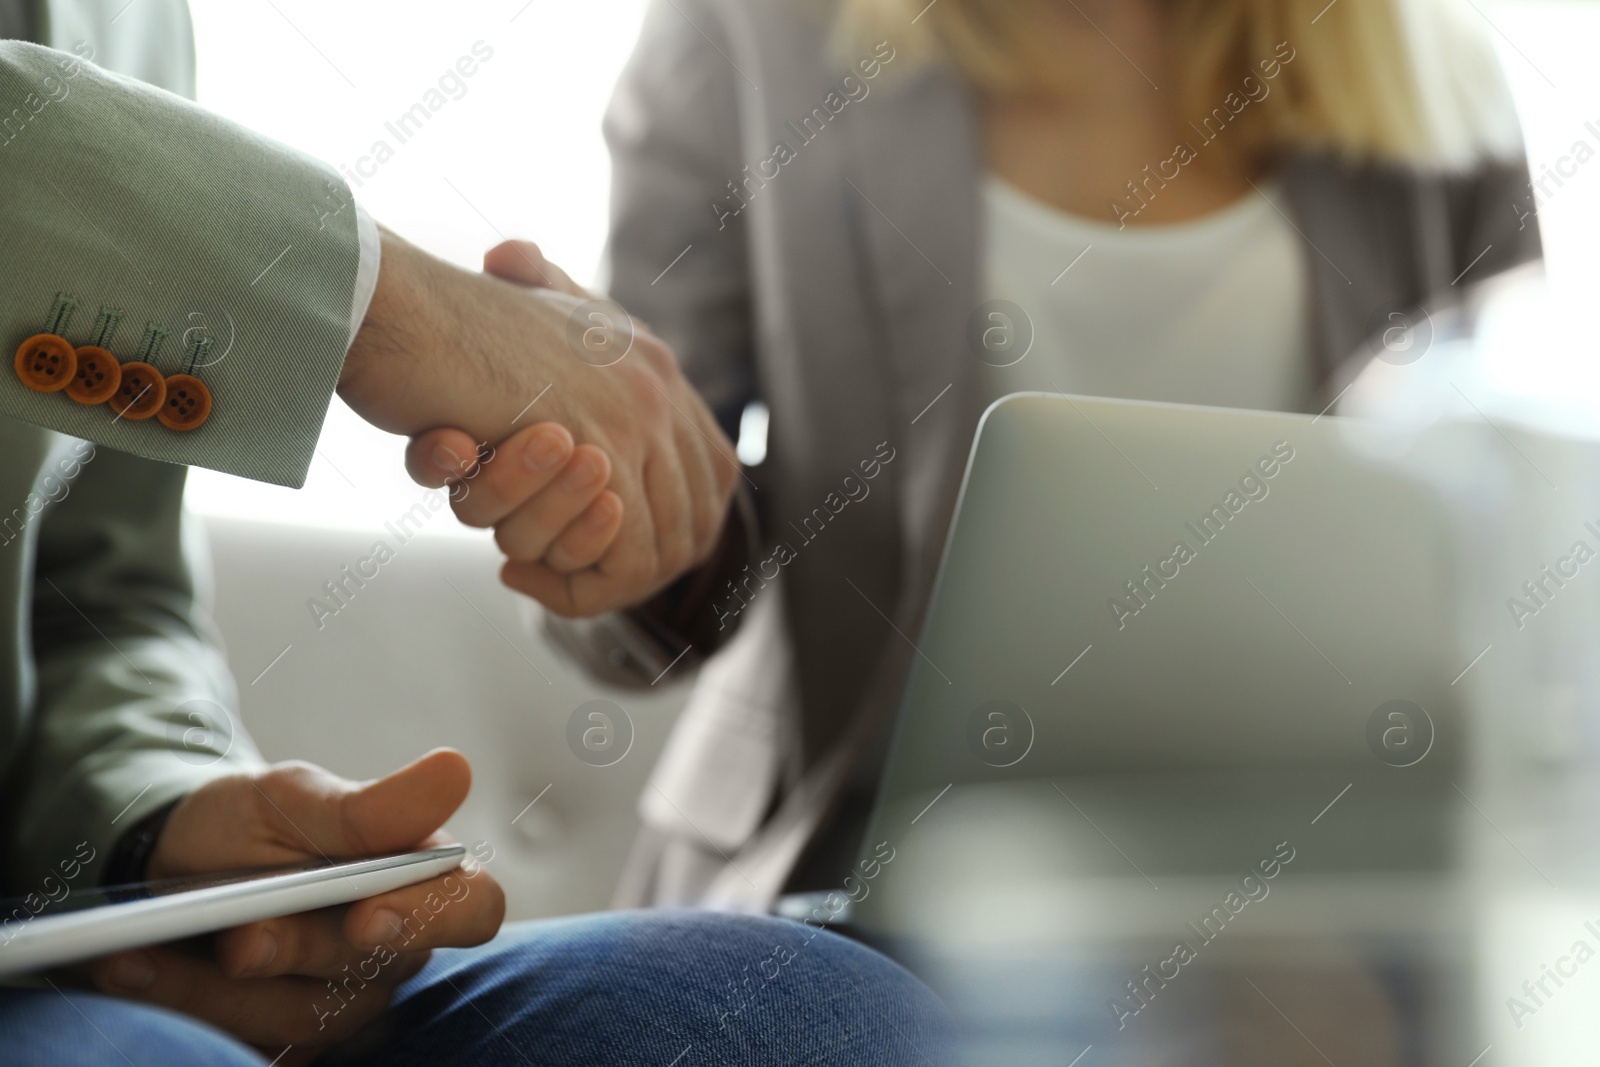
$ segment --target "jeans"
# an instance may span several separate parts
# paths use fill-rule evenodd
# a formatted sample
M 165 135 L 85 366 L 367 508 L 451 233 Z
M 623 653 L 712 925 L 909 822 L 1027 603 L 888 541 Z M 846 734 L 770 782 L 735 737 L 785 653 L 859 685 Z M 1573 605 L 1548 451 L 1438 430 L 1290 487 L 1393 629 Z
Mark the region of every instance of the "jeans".
M 942 1005 L 928 989 L 884 956 L 838 935 L 778 919 L 678 911 L 597 914 L 509 926 L 495 940 L 479 948 L 438 950 L 425 968 L 401 986 L 383 1023 L 321 1061 L 339 1067 L 438 1067 L 450 1064 L 519 1067 L 701 1067 L 705 1065 L 922 1066 L 949 1063 L 948 1024 Z M 235 1067 L 260 1067 L 268 1061 L 225 1035 L 183 1016 L 89 993 L 0 988 L 0 1060 L 9 1067 Z

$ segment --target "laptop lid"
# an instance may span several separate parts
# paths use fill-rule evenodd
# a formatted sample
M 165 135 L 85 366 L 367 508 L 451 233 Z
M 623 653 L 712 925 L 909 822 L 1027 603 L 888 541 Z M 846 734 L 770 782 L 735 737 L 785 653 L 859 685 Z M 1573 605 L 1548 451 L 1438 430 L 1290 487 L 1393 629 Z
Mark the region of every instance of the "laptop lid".
M 1112 1041 L 1157 995 L 1142 965 L 1173 967 L 1178 943 L 1221 970 L 1292 958 L 1297 967 L 1348 967 L 1354 944 L 1379 945 L 1433 974 L 1462 974 L 1484 955 L 1484 887 L 1545 889 L 1555 863 L 1512 810 L 1543 783 L 1534 769 L 1553 705 L 1591 688 L 1580 636 L 1595 633 L 1596 602 L 1574 544 L 1600 550 L 1600 532 L 1584 528 L 1584 488 L 1597 486 L 1594 446 L 1450 419 L 1420 430 L 1341 419 L 1025 393 L 996 403 L 983 420 L 916 653 L 862 862 L 841 892 L 857 901 L 853 920 L 871 934 L 935 955 L 1030 945 L 1082 963 L 1081 988 L 1056 1014 L 1083 1011 L 1080 1033 Z M 1481 1033 L 1458 1022 L 1481 988 L 1435 1006 L 1425 1027 L 1455 1054 Z M 1531 627 L 1523 582 L 1546 565 L 1577 576 L 1541 586 L 1545 626 Z M 1506 734 L 1508 707 L 1515 706 L 1520 733 Z M 1518 934 L 1509 955 L 1536 951 Z

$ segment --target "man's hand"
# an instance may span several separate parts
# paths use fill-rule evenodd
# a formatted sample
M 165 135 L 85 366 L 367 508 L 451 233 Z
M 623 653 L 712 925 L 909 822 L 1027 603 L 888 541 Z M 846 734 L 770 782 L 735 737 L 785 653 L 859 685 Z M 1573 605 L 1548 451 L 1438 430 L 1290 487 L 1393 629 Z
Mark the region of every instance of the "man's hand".
M 504 893 L 480 865 L 348 905 L 236 927 L 216 935 L 210 958 L 173 946 L 128 951 L 96 962 L 92 975 L 101 990 L 199 1017 L 274 1055 L 290 1044 L 295 1052 L 282 1063 L 305 1063 L 330 1045 L 351 1035 L 386 1008 L 395 986 L 422 967 L 432 947 L 478 945 L 496 934 L 504 914 Z M 152 879 L 374 855 L 436 846 L 449 840 L 438 829 L 467 796 L 471 770 L 462 754 L 444 748 L 430 753 L 382 779 L 356 784 L 305 762 L 289 762 L 213 781 L 182 800 L 171 814 L 148 866 Z
M 338 390 L 355 411 L 382 428 L 411 436 L 443 426 L 465 431 L 451 451 L 459 452 L 465 440 L 502 442 L 524 427 L 530 436 L 512 441 L 511 454 L 531 456 L 536 435 L 524 416 L 565 426 L 576 447 L 558 476 L 529 501 L 525 490 L 495 499 L 496 479 L 475 479 L 466 521 L 493 526 L 510 558 L 506 580 L 561 615 L 588 615 L 639 602 L 706 557 L 716 544 L 738 470 L 732 446 L 680 372 L 672 351 L 637 323 L 612 323 L 624 338 L 615 361 L 585 360 L 573 338 L 588 336 L 587 295 L 528 246 L 513 243 L 490 255 L 523 256 L 539 287 L 533 288 L 459 270 L 428 256 L 385 231 L 380 277 L 371 307 L 347 359 Z M 454 474 L 436 460 L 438 440 L 408 458 L 413 474 L 435 484 Z
M 460 429 L 429 430 L 413 439 L 406 452 L 406 467 L 415 481 L 428 487 L 453 486 L 449 498 L 453 512 L 465 525 L 496 528 L 496 539 L 509 558 L 544 562 L 557 572 L 566 575 L 597 563 L 616 539 L 622 525 L 623 505 L 620 496 L 606 487 L 612 471 L 609 455 L 593 445 L 575 445 L 569 431 L 559 424 L 547 422 L 525 428 L 495 446 L 490 456 L 481 455 L 474 440 Z
M 551 573 L 568 576 L 602 561 L 621 528 L 622 501 L 614 492 L 597 490 L 603 483 L 598 468 L 604 457 L 597 449 L 591 461 L 581 457 L 586 446 L 578 446 L 571 462 L 556 476 L 540 470 L 525 455 L 520 439 L 511 440 L 502 459 L 500 450 L 473 470 L 477 492 L 451 501 L 455 514 L 466 525 L 495 528 L 495 540 L 508 559 L 501 576 L 509 586 L 539 598 Z M 549 289 L 588 301 L 596 299 L 553 263 L 531 242 L 507 241 L 489 250 L 484 257 L 484 273 L 527 287 Z M 414 437 L 407 453 L 407 468 L 419 483 L 436 487 L 451 479 L 447 459 L 473 446 L 470 437 L 460 429 L 440 428 Z M 534 440 L 559 428 L 548 423 L 542 432 L 524 431 Z M 624 544 L 617 550 L 619 555 L 638 551 L 641 546 Z M 605 562 L 613 568 L 626 561 L 614 557 Z M 591 478 L 582 477 L 591 464 L 595 471 Z

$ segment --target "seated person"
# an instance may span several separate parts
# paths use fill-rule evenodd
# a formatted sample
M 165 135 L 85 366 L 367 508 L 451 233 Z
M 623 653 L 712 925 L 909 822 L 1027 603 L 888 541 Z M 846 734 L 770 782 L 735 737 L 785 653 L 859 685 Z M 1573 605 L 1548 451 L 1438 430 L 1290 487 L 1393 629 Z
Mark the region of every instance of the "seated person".
M 720 434 L 658 340 L 641 337 L 645 357 L 603 376 L 564 349 L 565 321 L 574 304 L 453 269 L 375 227 L 330 169 L 219 120 L 181 98 L 86 62 L 91 55 L 183 94 L 193 87 L 187 11 L 176 2 L 51 4 L 51 9 L 0 3 L 0 28 L 23 34 L 47 30 L 71 52 L 0 40 L 0 99 L 26 102 L 0 144 L 0 225 L 14 264 L 0 298 L 0 318 L 18 354 L 0 389 L 0 510 L 7 514 L 0 581 L 10 602 L 0 636 L 0 676 L 8 694 L 0 732 L 0 895 L 34 896 L 67 873 L 80 886 L 405 850 L 441 841 L 440 827 L 466 796 L 471 773 L 459 753 L 436 751 L 376 782 L 352 783 L 308 763 L 265 764 L 244 735 L 204 729 L 206 708 L 233 715 L 234 686 L 201 605 L 204 581 L 181 510 L 187 463 L 289 485 L 302 481 L 333 389 L 375 424 L 404 434 L 443 424 L 464 426 L 541 484 L 525 526 L 565 552 L 547 563 L 564 576 L 557 607 L 605 606 L 649 595 L 667 564 L 710 547 L 735 473 L 719 467 Z M 383 1063 L 922 1063 L 940 1057 L 941 1009 L 930 993 L 883 957 L 830 933 L 772 919 L 689 913 L 585 916 L 499 929 L 504 903 L 481 852 L 465 870 L 351 905 L 246 925 L 197 945 L 138 948 L 92 964 L 93 993 L 61 974 L 0 985 L 0 1060 L 19 1065 Z M 223 302 L 239 331 L 231 352 L 217 354 L 207 332 L 182 332 L 192 307 Z M 553 381 L 548 423 L 517 429 L 518 409 Z M 672 508 L 655 509 L 643 484 L 646 470 L 674 478 Z M 580 493 L 557 475 L 591 464 Z
M 608 115 L 615 174 L 610 292 L 683 354 L 686 372 L 730 435 L 754 400 L 771 411 L 764 462 L 745 474 L 752 489 L 712 559 L 662 595 L 594 621 L 552 621 L 555 636 L 603 678 L 645 686 L 681 654 L 685 665 L 715 651 L 640 802 L 645 823 L 618 900 L 628 903 L 767 902 L 782 891 L 831 887 L 854 861 L 962 473 L 980 414 L 997 397 L 1023 389 L 1318 413 L 1336 400 L 1342 359 L 1415 306 L 1540 255 L 1537 229 L 1513 206 L 1525 202 L 1527 174 L 1507 96 L 1488 48 L 1427 4 L 1406 24 L 1395 0 L 1078 0 L 845 0 L 830 6 L 673 0 L 654 4 Z M 508 584 L 538 595 L 537 545 L 502 536 Z M 489 522 L 518 498 L 508 467 L 488 494 L 457 505 L 468 521 Z M 504 259 L 499 272 L 526 285 L 548 284 L 527 262 Z M 429 446 L 465 439 L 444 431 L 418 439 Z

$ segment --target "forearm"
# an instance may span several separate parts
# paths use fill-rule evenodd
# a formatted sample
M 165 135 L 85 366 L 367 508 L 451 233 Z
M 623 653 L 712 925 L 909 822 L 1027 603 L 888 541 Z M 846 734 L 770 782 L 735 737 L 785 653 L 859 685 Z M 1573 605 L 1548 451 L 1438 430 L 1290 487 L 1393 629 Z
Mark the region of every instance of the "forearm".
M 499 441 L 514 429 L 513 423 L 540 390 L 576 369 L 560 359 L 565 342 L 556 326 L 565 321 L 560 307 L 539 308 L 530 316 L 528 304 L 550 295 L 530 292 L 486 276 L 461 270 L 380 227 L 381 266 L 369 310 L 348 351 L 337 385 L 339 396 L 381 429 L 408 436 L 443 424 L 459 427 L 481 441 Z M 504 357 L 505 337 L 517 337 L 527 354 L 518 360 Z M 563 407 L 557 383 L 540 414 L 545 417 Z
M 427 254 L 381 225 L 379 231 L 381 254 L 379 275 L 366 314 L 350 345 L 337 382 L 337 392 L 355 407 L 384 391 L 412 392 L 418 369 L 414 354 L 431 348 L 448 329 L 442 321 L 445 311 L 429 298 L 429 288 L 423 275 L 430 266 L 447 273 L 448 266 L 430 264 Z M 408 424 L 416 419 L 415 413 L 401 412 L 386 416 L 379 428 L 398 433 L 413 432 Z

